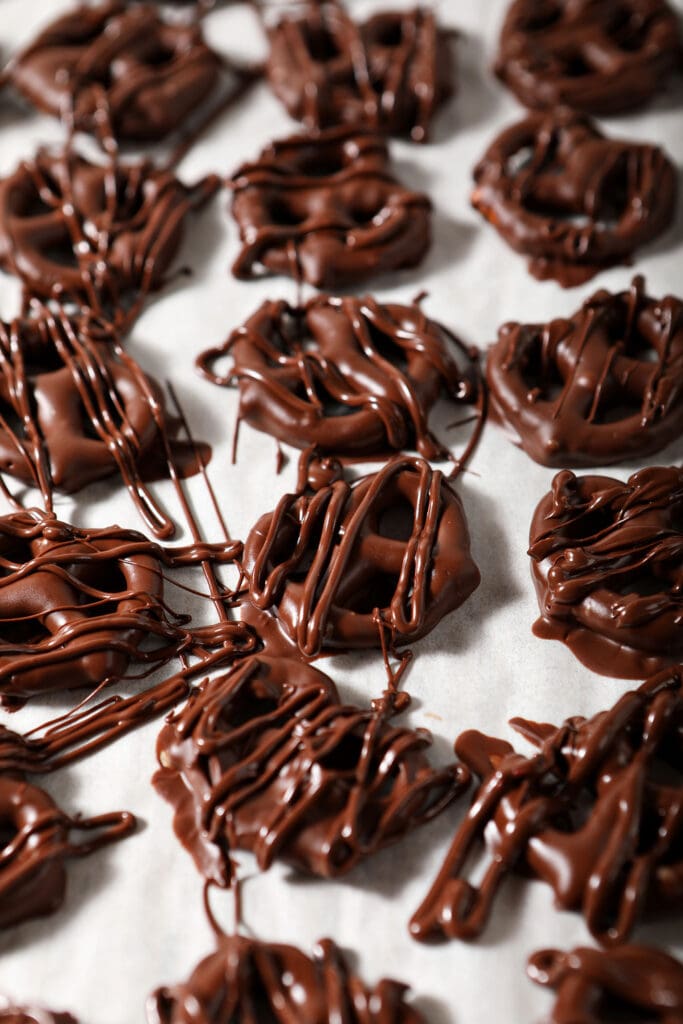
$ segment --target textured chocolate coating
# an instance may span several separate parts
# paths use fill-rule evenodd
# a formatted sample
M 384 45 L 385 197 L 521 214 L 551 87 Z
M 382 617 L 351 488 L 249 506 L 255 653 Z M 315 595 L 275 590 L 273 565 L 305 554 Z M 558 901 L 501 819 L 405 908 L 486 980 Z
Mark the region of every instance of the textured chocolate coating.
M 52 914 L 64 902 L 67 880 L 64 861 L 71 857 L 88 855 L 108 843 L 124 838 L 134 830 L 137 820 L 127 812 L 118 812 L 88 819 L 83 818 L 71 819 L 61 811 L 47 793 L 19 777 L 3 774 L 0 778 L 0 927 L 5 929 L 26 919 Z M 94 835 L 84 843 L 74 843 L 70 834 L 76 831 Z
M 71 1014 L 64 1012 L 55 1012 L 43 1007 L 15 1006 L 0 996 L 0 1024 L 78 1024 L 77 1020 Z
M 52 22 L 16 59 L 9 77 L 16 88 L 40 110 L 61 117 L 74 126 L 97 135 L 103 131 L 103 114 L 116 139 L 145 141 L 163 138 L 180 125 L 217 85 L 221 67 L 220 58 L 205 44 L 198 24 L 164 21 L 155 5 L 142 3 L 128 6 L 121 0 L 108 0 L 100 5 L 80 5 Z
M 270 53 L 266 69 L 271 86 L 291 115 L 312 130 L 343 124 L 366 127 L 392 135 L 408 136 L 415 142 L 426 141 L 435 110 L 453 94 L 455 73 L 449 35 L 440 28 L 433 12 L 424 7 L 403 11 L 384 11 L 357 25 L 340 3 L 309 4 L 302 14 L 285 16 L 269 29 Z
M 414 446 L 426 459 L 443 456 L 444 448 L 429 431 L 428 416 L 432 406 L 442 393 L 459 402 L 476 402 L 480 391 L 472 353 L 442 326 L 427 318 L 417 303 L 411 306 L 381 305 L 369 296 L 362 299 L 318 296 L 301 306 L 267 300 L 244 326 L 234 331 L 224 346 L 204 352 L 197 361 L 203 373 L 218 385 L 238 381 L 240 395 L 239 418 L 297 448 L 315 447 L 321 451 L 345 456 L 379 454 Z M 233 358 L 229 375 L 220 377 L 213 370 L 214 361 L 228 354 Z
M 662 149 L 656 146 L 606 138 L 590 119 L 562 108 L 553 112 L 534 114 L 506 129 L 496 138 L 474 170 L 475 187 L 471 203 L 493 225 L 513 249 L 530 257 L 529 271 L 539 279 L 553 278 L 565 287 L 581 284 L 603 269 L 629 261 L 635 251 L 665 231 L 672 224 L 677 192 L 676 170 Z
M 215 192 L 219 181 L 211 176 L 188 188 L 168 171 L 156 169 L 148 162 L 92 164 L 73 151 L 51 152 L 41 149 L 32 160 L 22 162 L 14 173 L 0 181 L 0 267 L 20 278 L 30 294 L 46 299 L 68 299 L 121 320 L 125 303 L 138 302 L 149 292 L 159 288 L 180 243 L 184 221 L 188 213 Z
M 514 719 L 512 726 L 540 749 L 536 757 L 517 754 L 509 743 L 473 731 L 462 734 L 455 744 L 456 753 L 482 780 L 468 815 L 459 828 L 437 880 L 410 923 L 413 936 L 421 940 L 450 937 L 471 938 L 483 931 L 499 888 L 507 873 L 518 870 L 551 884 L 558 908 L 581 911 L 592 934 L 605 946 L 624 942 L 641 916 L 674 912 L 683 905 L 683 673 L 680 666 L 650 679 L 638 689 L 622 696 L 612 708 L 589 719 L 574 717 L 559 727 Z M 486 869 L 478 886 L 467 881 L 467 864 L 484 842 L 488 853 Z
M 540 501 L 532 521 L 530 533 L 531 568 L 542 617 L 533 625 L 536 636 L 564 641 L 584 665 L 602 674 L 624 678 L 640 678 L 683 659 L 683 632 L 681 628 L 683 565 L 683 469 L 650 467 L 633 474 L 626 483 L 609 477 L 589 476 L 577 477 L 567 470 L 555 475 L 551 492 Z
M 528 974 L 536 982 L 555 990 L 557 998 L 549 1020 L 549 1024 L 617 1024 L 626 1020 L 645 1020 L 662 1024 L 680 1024 L 683 1020 L 683 964 L 662 951 L 644 946 L 628 945 L 606 951 L 582 947 L 567 953 L 552 949 L 538 951 L 529 959 Z
M 644 104 L 660 91 L 673 71 L 680 66 L 683 50 L 677 16 L 665 0 L 515 0 L 510 6 L 503 26 L 495 69 L 498 76 L 528 108 L 550 109 L 564 105 L 588 114 L 608 115 L 634 109 Z
M 116 527 L 98 530 L 79 529 L 57 520 L 55 516 L 35 509 L 0 517 L 0 691 L 3 703 L 16 704 L 37 693 L 96 685 L 122 677 L 132 659 L 143 656 L 138 646 L 151 635 L 166 642 L 178 635 L 166 618 L 163 610 L 161 565 L 150 542 L 141 534 Z
M 175 807 L 174 830 L 206 879 L 226 887 L 232 878 L 231 852 L 250 850 L 264 871 L 277 859 L 313 875 L 333 877 L 346 873 L 360 861 L 437 815 L 468 785 L 469 774 L 457 763 L 436 771 L 425 754 L 432 741 L 428 731 L 394 727 L 388 723 L 386 705 L 375 711 L 341 703 L 332 680 L 304 662 L 257 654 L 226 675 L 203 684 L 192 693 L 186 706 L 168 720 L 158 739 L 157 752 L 161 767 L 154 776 L 154 787 Z
M 221 937 L 217 950 L 198 965 L 186 984 L 160 989 L 147 1000 L 147 1024 L 255 1024 L 260 1022 L 312 1024 L 423 1024 L 422 1016 L 405 1002 L 407 987 L 391 980 L 383 980 L 372 990 L 350 972 L 340 952 L 330 940 L 321 940 L 311 958 L 293 946 L 268 944 L 239 936 Z
M 243 247 L 232 268 L 237 278 L 247 279 L 264 272 L 288 275 L 319 288 L 334 289 L 354 284 L 380 273 L 418 265 L 431 244 L 430 203 L 427 195 L 405 189 L 390 172 L 388 147 L 378 136 L 344 127 L 329 129 L 315 136 L 300 135 L 276 142 L 265 149 L 256 162 L 243 165 L 232 177 L 233 198 L 232 211 L 238 225 Z
M 323 650 L 380 647 L 387 636 L 393 647 L 411 643 L 427 634 L 444 616 L 464 602 L 477 587 L 481 576 L 470 555 L 468 530 L 461 501 L 442 474 L 420 458 L 394 456 L 380 472 L 366 476 L 352 483 L 337 479 L 315 491 L 284 495 L 274 512 L 264 515 L 254 526 L 245 545 L 243 565 L 248 578 L 247 604 L 242 610 L 244 621 L 250 621 L 250 606 L 267 614 L 279 628 L 280 636 L 296 646 L 305 657 L 315 657 Z M 261 618 L 263 636 L 267 627 Z
M 498 342 L 489 351 L 487 363 L 490 409 L 511 435 L 512 439 L 540 464 L 554 467 L 604 465 L 629 459 L 641 459 L 656 452 L 683 434 L 683 301 L 669 295 L 659 301 L 646 295 L 643 277 L 635 277 L 629 290 L 615 294 L 599 291 L 568 319 L 557 319 L 545 324 L 506 323 L 499 331 Z

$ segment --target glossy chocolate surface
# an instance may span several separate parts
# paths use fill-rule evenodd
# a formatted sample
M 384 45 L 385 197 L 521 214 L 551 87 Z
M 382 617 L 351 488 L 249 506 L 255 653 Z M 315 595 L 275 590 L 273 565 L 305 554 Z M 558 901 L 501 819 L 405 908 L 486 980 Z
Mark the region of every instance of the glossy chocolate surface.
M 552 278 L 565 287 L 581 284 L 603 269 L 627 262 L 639 248 L 657 237 L 671 226 L 676 205 L 677 187 L 676 171 L 663 149 L 658 146 L 605 137 L 591 120 L 562 107 L 551 113 L 533 114 L 506 129 L 496 138 L 474 170 L 475 187 L 471 200 L 474 207 L 491 223 L 513 249 L 529 257 L 529 272 L 541 279 Z
M 384 979 L 372 990 L 350 972 L 341 953 L 330 940 L 321 940 L 311 958 L 293 946 L 269 944 L 239 936 L 220 937 L 218 949 L 199 964 L 186 984 L 160 989 L 150 997 L 147 1006 L 147 1024 L 254 1024 L 267 1021 L 303 1024 L 411 1024 L 423 1024 L 423 1017 L 406 1003 L 407 986 Z
M 371 133 L 343 127 L 329 129 L 315 136 L 301 135 L 275 142 L 263 151 L 257 161 L 242 165 L 232 177 L 232 211 L 239 228 L 242 249 L 233 266 L 233 274 L 245 280 L 264 273 L 284 274 L 319 288 L 332 289 L 353 285 L 383 272 L 413 267 L 420 263 L 431 244 L 431 202 L 425 194 L 408 190 L 392 175 L 386 143 Z
M 197 361 L 205 376 L 217 384 L 238 383 L 240 396 L 239 419 L 301 449 L 314 446 L 322 452 L 344 456 L 385 455 L 388 451 L 415 447 L 426 458 L 443 457 L 445 450 L 428 428 L 429 411 L 441 394 L 459 402 L 476 404 L 480 390 L 474 355 L 445 328 L 427 318 L 419 306 L 381 305 L 368 295 L 364 298 L 319 296 L 298 307 L 282 301 L 266 301 L 220 348 L 207 351 Z M 227 376 L 218 375 L 213 365 L 224 356 L 231 356 L 231 367 Z
M 426 141 L 435 111 L 454 91 L 455 71 L 449 36 L 439 27 L 434 12 L 424 6 L 404 11 L 381 11 L 362 23 L 356 23 L 341 3 L 309 4 L 302 13 L 283 16 L 269 30 L 270 52 L 266 71 L 272 87 L 291 115 L 312 130 L 343 124 L 368 127 L 392 135 L 408 136 L 415 142 Z
M 650 456 L 683 434 L 683 300 L 669 295 L 659 300 L 647 296 L 643 277 L 634 278 L 629 290 L 614 294 L 602 289 L 569 318 L 542 324 L 505 323 L 498 333 L 498 342 L 489 351 L 487 363 L 490 409 L 511 436 L 536 462 L 554 467 L 602 465 Z
M 666 0 L 515 0 L 510 6 L 502 29 L 495 71 L 526 107 L 548 109 L 564 105 L 585 113 L 611 115 L 639 107 L 661 91 L 673 71 L 680 66 L 683 49 L 677 16 Z
M 161 767 L 153 778 L 156 789 L 175 807 L 174 830 L 205 878 L 225 887 L 232 877 L 231 852 L 250 850 L 262 871 L 279 859 L 306 873 L 330 878 L 346 873 L 363 859 L 440 813 L 467 785 L 470 776 L 458 763 L 434 770 L 426 755 L 432 739 L 427 731 L 395 727 L 388 722 L 388 705 L 372 710 L 342 704 L 332 680 L 304 662 L 256 654 L 227 675 L 206 682 L 193 692 L 186 706 L 170 718 L 160 734 L 156 750 Z
M 472 731 L 461 734 L 455 745 L 457 755 L 482 779 L 469 813 L 459 828 L 437 880 L 411 922 L 411 933 L 417 939 L 473 938 L 484 929 L 501 883 L 510 871 L 519 871 L 552 885 L 558 908 L 581 911 L 592 934 L 604 945 L 622 943 L 644 915 L 675 913 L 683 904 L 683 669 L 679 667 L 656 676 L 618 700 L 612 708 L 589 719 L 574 717 L 559 727 L 516 719 L 510 724 L 539 749 L 531 758 L 517 753 L 509 743 Z M 469 861 L 484 843 L 488 856 L 482 880 L 476 885 L 467 879 Z
M 274 511 L 260 518 L 246 540 L 243 565 L 248 578 L 247 600 L 241 616 L 251 622 L 251 609 L 268 614 L 255 617 L 268 646 L 284 641 L 308 658 L 330 650 L 406 645 L 426 635 L 442 618 L 465 601 L 479 584 L 480 574 L 469 552 L 469 534 L 461 501 L 445 477 L 420 458 L 395 456 L 378 472 L 349 483 L 341 478 L 283 497 Z
M 60 151 L 39 150 L 33 159 L 22 162 L 14 173 L 0 180 L 0 268 L 19 277 L 30 294 L 46 299 L 70 300 L 118 322 L 131 315 L 130 308 L 164 283 L 164 275 L 178 249 L 186 216 L 215 192 L 219 180 L 210 176 L 191 188 L 184 185 L 169 171 L 157 169 L 147 162 L 123 163 L 113 158 L 102 164 L 91 163 L 70 148 Z
M 97 5 L 80 5 L 54 21 L 18 56 L 11 70 L 11 83 L 38 108 L 94 135 L 103 133 L 103 118 L 117 139 L 146 142 L 164 137 L 177 128 L 217 85 L 221 66 L 220 58 L 207 46 L 196 23 L 166 21 L 152 3 L 127 4 L 118 0 L 108 0 Z
M 118 812 L 93 818 L 68 818 L 43 790 L 15 775 L 1 774 L 0 779 L 0 923 L 0 928 L 7 928 L 24 920 L 51 914 L 61 906 L 65 897 L 67 880 L 65 862 L 68 858 L 88 855 L 107 843 L 124 838 L 134 830 L 137 820 L 127 812 Z M 87 836 L 84 842 L 74 842 L 71 834 L 82 832 Z
M 683 469 L 652 467 L 635 472 L 626 482 L 603 476 L 580 476 L 564 470 L 554 478 L 551 492 L 541 500 L 532 520 L 530 535 L 531 569 L 542 615 L 533 627 L 537 637 L 562 640 L 586 667 L 606 675 L 637 679 L 682 659 L 683 645 L 681 580 L 683 572 Z
M 619 1024 L 627 1020 L 645 1020 L 662 1024 L 679 1024 L 683 1019 L 683 965 L 663 951 L 645 946 L 626 945 L 606 951 L 582 947 L 567 952 L 551 949 L 536 952 L 529 960 L 528 973 L 533 980 L 556 991 L 556 1000 L 549 1020 L 549 1024 Z

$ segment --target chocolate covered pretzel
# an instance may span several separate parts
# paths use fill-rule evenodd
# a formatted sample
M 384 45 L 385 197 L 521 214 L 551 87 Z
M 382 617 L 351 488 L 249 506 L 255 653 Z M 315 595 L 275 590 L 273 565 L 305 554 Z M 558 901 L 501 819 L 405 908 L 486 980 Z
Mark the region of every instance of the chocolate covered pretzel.
M 527 971 L 532 980 L 555 991 L 557 997 L 548 1024 L 571 1024 L 579 1020 L 586 1024 L 617 1024 L 625 1019 L 644 1019 L 661 1024 L 679 1024 L 683 1019 L 683 964 L 661 950 L 643 946 L 625 945 L 607 951 L 581 947 L 565 953 L 555 949 L 541 950 L 530 957 Z
M 650 467 L 633 474 L 626 483 L 609 477 L 581 476 L 563 470 L 554 478 L 551 491 L 540 501 L 531 523 L 529 555 L 541 616 L 534 626 L 536 636 L 563 641 L 585 666 L 605 675 L 636 679 L 683 659 L 683 631 L 681 627 L 683 570 L 683 469 Z
M 117 321 L 128 319 L 146 294 L 160 287 L 181 240 L 185 217 L 214 193 L 219 181 L 211 176 L 191 187 L 184 186 L 171 172 L 157 169 L 147 162 L 125 163 L 113 159 L 101 164 L 92 163 L 70 149 L 57 152 L 39 151 L 33 159 L 21 163 L 13 174 L 0 180 L 0 267 L 21 279 L 30 295 L 77 303 Z
M 430 201 L 425 194 L 405 189 L 390 172 L 388 146 L 376 135 L 344 127 L 330 129 L 314 136 L 300 135 L 273 143 L 263 151 L 256 162 L 244 164 L 232 177 L 232 211 L 239 227 L 242 249 L 233 266 L 233 274 L 245 280 L 259 273 L 285 274 L 319 288 L 332 289 L 355 284 L 381 272 L 417 266 L 430 246 Z
M 64 1012 L 55 1012 L 43 1007 L 16 1006 L 8 1000 L 0 999 L 0 1024 L 78 1024 L 77 1020 L 71 1014 Z
M 671 295 L 659 300 L 646 295 L 643 277 L 635 277 L 629 290 L 615 294 L 600 290 L 573 315 L 544 324 L 507 323 L 500 329 L 497 343 L 489 351 L 487 365 L 490 408 L 518 445 L 540 464 L 557 467 L 603 465 L 630 459 L 644 459 L 683 435 L 683 301 Z
M 515 0 L 509 7 L 502 30 L 495 71 L 526 107 L 548 109 L 564 105 L 588 114 L 609 115 L 637 108 L 661 91 L 672 73 L 680 65 L 683 48 L 676 14 L 665 0 Z
M 267 64 L 267 74 L 272 87 L 291 115 L 312 130 L 343 124 L 363 126 L 392 135 L 408 136 L 415 142 L 426 141 L 435 110 L 453 94 L 455 71 L 448 34 L 440 28 L 433 12 L 424 7 L 403 11 L 381 11 L 358 25 L 340 3 L 321 2 L 309 5 L 297 14 L 285 15 L 269 28 L 270 53 Z
M 606 138 L 592 121 L 563 107 L 550 113 L 536 113 L 504 130 L 493 142 L 474 170 L 475 187 L 471 204 L 491 223 L 513 249 L 528 256 L 530 273 L 541 279 L 553 278 L 566 287 L 583 283 L 601 270 L 630 260 L 634 252 L 670 228 L 676 204 L 677 185 L 676 170 L 662 148 L 652 145 Z
M 411 933 L 417 939 L 474 938 L 484 929 L 500 886 L 508 872 L 517 871 L 545 881 L 553 888 L 558 908 L 581 911 L 593 936 L 605 946 L 623 943 L 643 916 L 660 916 L 683 906 L 683 672 L 680 666 L 651 678 L 637 690 L 625 694 L 611 709 L 589 718 L 572 717 L 559 727 L 514 718 L 512 726 L 539 749 L 535 756 L 524 757 L 505 741 L 471 731 L 460 735 L 455 746 L 457 755 L 482 780 L 468 814 L 458 830 L 439 875 L 411 922 Z M 485 870 L 478 884 L 468 881 L 470 860 L 484 843 L 487 855 Z
M 323 651 L 380 647 L 387 639 L 392 647 L 411 643 L 426 635 L 444 616 L 464 602 L 479 584 L 479 572 L 470 555 L 468 530 L 461 501 L 442 474 L 420 458 L 394 456 L 380 472 L 363 477 L 351 484 L 341 479 L 321 483 L 317 490 L 284 495 L 274 512 L 262 516 L 249 534 L 244 551 L 244 568 L 248 578 L 248 588 L 242 614 L 247 622 L 254 616 L 267 643 L 293 645 L 306 657 L 315 657 Z
M 232 878 L 231 854 L 239 850 L 252 851 L 262 871 L 278 859 L 303 872 L 329 878 L 345 874 L 363 859 L 439 814 L 467 785 L 470 775 L 457 763 L 437 771 L 426 757 L 432 740 L 428 731 L 393 727 L 387 719 L 388 706 L 373 710 L 342 704 L 332 679 L 302 661 L 256 655 L 225 676 L 206 682 L 192 693 L 186 706 L 168 720 L 159 737 L 156 751 L 161 766 L 153 778 L 155 788 L 175 807 L 174 831 L 192 856 L 199 871 L 206 879 L 226 887 Z
M 158 989 L 149 999 L 147 1005 L 147 1024 L 251 1024 L 256 1021 L 253 1010 L 258 1006 L 259 1020 L 296 1021 L 300 1024 L 329 1024 L 358 1022 L 364 1024 L 423 1024 L 423 1017 L 405 1001 L 407 989 L 403 984 L 384 979 L 372 990 L 351 973 L 341 953 L 330 940 L 320 941 L 311 958 L 293 946 L 269 944 L 240 936 L 220 937 L 217 950 L 202 961 L 185 984 Z
M 381 305 L 369 296 L 362 299 L 319 296 L 300 306 L 268 300 L 244 325 L 233 332 L 224 346 L 204 352 L 197 361 L 203 373 L 217 384 L 239 383 L 239 418 L 287 443 L 302 448 L 314 446 L 321 452 L 350 456 L 380 454 L 414 446 L 426 458 L 444 456 L 444 448 L 433 436 L 428 426 L 429 411 L 442 393 L 457 401 L 475 403 L 481 394 L 472 352 L 442 326 L 427 318 L 417 303 L 411 306 Z M 219 375 L 213 367 L 217 360 L 229 354 L 233 364 L 228 375 Z
M 62 904 L 65 897 L 67 881 L 65 862 L 69 858 L 89 855 L 104 845 L 128 836 L 136 826 L 136 819 L 127 812 L 118 812 L 93 818 L 70 818 L 61 811 L 45 791 L 15 775 L 1 774 L 0 779 L 0 928 L 7 928 L 27 919 L 53 914 Z M 92 838 L 79 843 L 73 842 L 72 833 L 92 834 Z M 0 1020 L 4 1019 L 0 1008 Z
M 217 85 L 222 60 L 208 47 L 197 24 L 164 20 L 155 5 L 147 3 L 126 4 L 123 0 L 107 0 L 99 5 L 80 5 L 55 20 L 15 59 L 10 76 L 13 85 L 38 109 L 60 117 L 77 128 L 99 135 L 110 129 L 117 139 L 140 141 L 158 140 L 178 128 Z

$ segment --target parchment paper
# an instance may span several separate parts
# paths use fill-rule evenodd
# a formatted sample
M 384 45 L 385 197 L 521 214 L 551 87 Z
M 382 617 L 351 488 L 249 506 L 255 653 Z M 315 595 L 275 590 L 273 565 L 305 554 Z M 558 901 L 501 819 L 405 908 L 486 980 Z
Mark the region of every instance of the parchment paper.
M 88 859 L 70 864 L 67 905 L 56 915 L 0 934 L 0 990 L 17 999 L 72 1010 L 84 1024 L 121 1024 L 143 1019 L 145 997 L 156 985 L 183 980 L 214 944 L 202 907 L 202 881 L 171 831 L 171 809 L 150 788 L 158 725 L 154 722 L 84 763 L 48 779 L 46 786 L 69 812 L 93 814 L 127 807 L 144 823 L 133 838 Z M 372 859 L 339 884 L 303 880 L 278 867 L 260 877 L 243 857 L 245 922 L 258 937 L 311 947 L 317 937 L 330 936 L 350 952 L 367 982 L 391 975 L 410 983 L 416 1003 L 433 1024 L 539 1021 L 548 1010 L 551 998 L 524 978 L 529 952 L 550 945 L 569 946 L 590 941 L 578 915 L 556 913 L 548 887 L 512 880 L 505 884 L 487 931 L 477 943 L 424 947 L 407 937 L 407 920 L 427 890 L 467 801 L 461 801 L 434 823 Z M 535 639 L 529 630 L 537 614 L 526 552 L 530 514 L 554 475 L 511 446 L 495 427 L 489 426 L 469 471 L 459 481 L 483 583 L 470 600 L 417 646 L 406 686 L 415 698 L 409 720 L 434 731 L 436 760 L 448 760 L 455 735 L 470 726 L 511 738 L 506 722 L 514 714 L 558 723 L 569 714 L 590 714 L 610 705 L 630 684 L 598 677 L 582 667 L 562 645 Z M 496 132 L 523 112 L 489 72 L 505 0 L 444 1 L 438 6 L 443 21 L 459 29 L 460 92 L 439 117 L 431 146 L 392 145 L 397 167 L 407 184 L 427 190 L 435 202 L 433 249 L 422 267 L 370 283 L 378 298 L 409 301 L 423 288 L 430 292 L 424 308 L 470 342 L 485 347 L 505 320 L 537 321 L 568 314 L 598 287 L 625 288 L 633 270 L 619 267 L 570 292 L 530 278 L 525 264 L 468 205 L 472 168 Z M 177 264 L 194 270 L 151 302 L 132 333 L 129 347 L 149 373 L 174 382 L 193 430 L 215 448 L 210 473 L 233 535 L 244 538 L 251 524 L 295 483 L 296 453 L 278 478 L 276 474 L 273 440 L 243 427 L 236 467 L 229 464 L 236 395 L 201 380 L 192 369 L 198 351 L 221 341 L 267 297 L 295 298 L 293 282 L 282 278 L 239 284 L 227 272 L 239 244 L 223 193 L 190 223 Z M 262 83 L 200 140 L 180 167 L 187 181 L 211 170 L 228 174 L 268 142 L 297 128 Z M 683 91 L 679 84 L 644 112 L 604 123 L 609 132 L 664 144 L 679 166 L 683 165 Z M 62 138 L 58 123 L 0 97 L 0 173 L 7 173 L 38 145 Z M 143 527 L 124 490 L 103 483 L 57 503 L 58 515 L 86 525 Z M 636 256 L 652 294 L 681 293 L 683 216 L 661 240 Z M 216 10 L 205 20 L 209 40 L 222 52 L 257 57 L 264 49 L 253 14 L 240 4 Z M 69 4 L 56 0 L 1 0 L 0 51 L 8 55 Z M 331 658 L 320 665 L 340 683 L 345 696 L 363 703 L 384 687 L 381 657 L 373 656 Z M 40 701 L 10 719 L 12 727 L 24 730 L 64 707 L 63 701 Z M 636 940 L 663 943 L 683 953 L 680 919 L 664 927 L 639 929 Z M 219 536 L 200 480 L 189 485 L 209 538 Z M 0 279 L 0 314 L 7 318 L 17 313 L 18 287 L 4 275 Z M 230 927 L 231 897 L 219 893 L 213 902 L 217 916 Z M 468 427 L 446 433 L 456 451 L 463 447 Z M 353 10 L 398 7 L 401 0 L 370 4 L 358 0 Z M 155 490 L 180 515 L 171 485 Z M 662 465 L 681 458 L 680 443 L 660 455 Z M 193 601 L 192 610 L 210 622 L 208 602 Z M 623 464 L 614 472 L 624 479 L 637 466 Z M 444 409 L 439 429 L 458 416 Z M 172 599 L 183 609 L 187 599 L 180 590 Z

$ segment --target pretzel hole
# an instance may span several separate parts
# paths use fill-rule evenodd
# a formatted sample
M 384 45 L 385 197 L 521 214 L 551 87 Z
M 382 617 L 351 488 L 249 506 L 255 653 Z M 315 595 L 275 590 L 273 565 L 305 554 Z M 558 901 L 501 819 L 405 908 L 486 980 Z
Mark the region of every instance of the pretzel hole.
M 539 335 L 535 335 L 521 356 L 519 368 L 524 385 L 537 401 L 553 402 L 561 395 L 565 387 L 565 383 L 554 361 L 544 362 L 542 340 Z
M 402 498 L 381 511 L 377 524 L 377 532 L 381 537 L 402 542 L 408 542 L 413 534 L 415 516 L 413 508 L 407 500 Z
M 56 244 L 41 248 L 40 253 L 45 260 L 50 263 L 72 269 L 78 269 L 78 260 L 73 248 L 69 245 L 65 244 Z
M 563 71 L 566 76 L 572 78 L 582 77 L 592 73 L 594 69 L 590 66 L 581 53 L 576 52 L 566 57 L 563 63 Z
M 599 404 L 592 420 L 596 424 L 605 424 L 616 423 L 640 415 L 642 411 L 642 402 L 634 398 L 632 399 L 625 395 L 619 395 L 619 397 L 603 399 Z
M 357 767 L 363 752 L 363 737 L 352 733 L 346 733 L 335 745 L 332 750 L 317 762 L 322 769 L 337 773 L 353 773 Z
M 371 223 L 385 208 L 385 204 L 383 200 L 379 200 L 370 201 L 370 197 L 365 201 L 362 200 L 353 204 L 349 210 L 349 215 L 351 219 L 356 226 L 364 226 Z
M 3 643 L 8 644 L 13 647 L 22 646 L 32 646 L 47 638 L 50 634 L 40 621 L 37 616 L 24 618 L 18 617 L 14 618 L 8 617 L 0 619 L 0 654 Z M 50 614 L 48 609 L 45 614 Z
M 629 203 L 629 173 L 627 156 L 623 155 L 615 164 L 603 181 L 597 203 L 596 218 L 601 224 L 612 225 L 618 223 Z
M 0 575 L 11 575 L 20 567 L 32 560 L 34 556 L 29 543 L 21 538 L 6 535 L 0 538 Z M 4 563 L 10 563 L 9 567 L 5 567 Z
M 115 615 L 118 609 L 118 602 L 131 592 L 127 580 L 117 561 L 113 559 L 105 562 L 98 562 L 87 565 L 75 565 L 68 567 L 68 571 L 72 574 L 76 581 L 81 580 L 111 599 L 90 608 L 93 602 L 103 601 L 79 588 L 78 592 L 78 603 L 81 610 L 86 612 L 90 611 L 96 616 L 111 614 Z
M 366 321 L 372 346 L 379 356 L 404 373 L 408 371 L 408 364 L 405 347 L 397 341 L 396 337 L 383 331 L 370 321 Z
M 158 67 L 170 63 L 174 60 L 176 55 L 173 49 L 159 45 L 152 49 L 149 53 L 145 54 L 144 60 L 145 64 L 154 67 Z
M 355 410 L 351 407 L 343 403 L 334 396 L 328 392 L 323 383 L 319 379 L 314 379 L 313 384 L 313 389 L 322 407 L 323 415 L 327 417 L 339 417 L 351 415 Z
M 537 32 L 545 29 L 556 23 L 560 19 L 562 11 L 560 7 L 553 4 L 538 4 L 538 9 L 521 18 L 518 24 L 518 30 L 524 32 Z
M 361 615 L 369 615 L 376 609 L 389 608 L 394 598 L 398 587 L 399 579 L 395 574 L 378 571 L 373 574 L 370 584 L 345 601 L 346 609 Z
M 369 41 L 371 45 L 388 48 L 395 48 L 402 45 L 404 38 L 402 18 L 398 17 L 392 17 L 388 16 L 379 20 L 372 26 Z
M 607 25 L 607 34 L 621 49 L 627 52 L 636 52 L 642 48 L 644 41 L 644 27 L 626 6 L 619 6 L 612 15 Z
M 276 225 L 285 226 L 296 226 L 302 223 L 306 220 L 306 215 L 299 215 L 285 200 L 278 198 L 272 198 L 268 204 L 268 214 L 272 223 Z
M 4 850 L 7 847 L 15 840 L 19 833 L 19 830 L 10 818 L 0 818 L 0 851 Z
M 27 219 L 43 216 L 53 211 L 54 207 L 50 205 L 43 199 L 39 190 L 33 187 L 10 191 L 8 204 L 10 213 L 16 216 Z M 46 185 L 45 193 L 55 194 L 55 189 L 50 187 L 55 182 L 51 182 Z
M 311 26 L 302 21 L 302 29 L 304 41 L 312 60 L 318 63 L 326 63 L 339 56 L 341 51 L 337 45 L 334 35 L 329 30 L 322 26 Z

